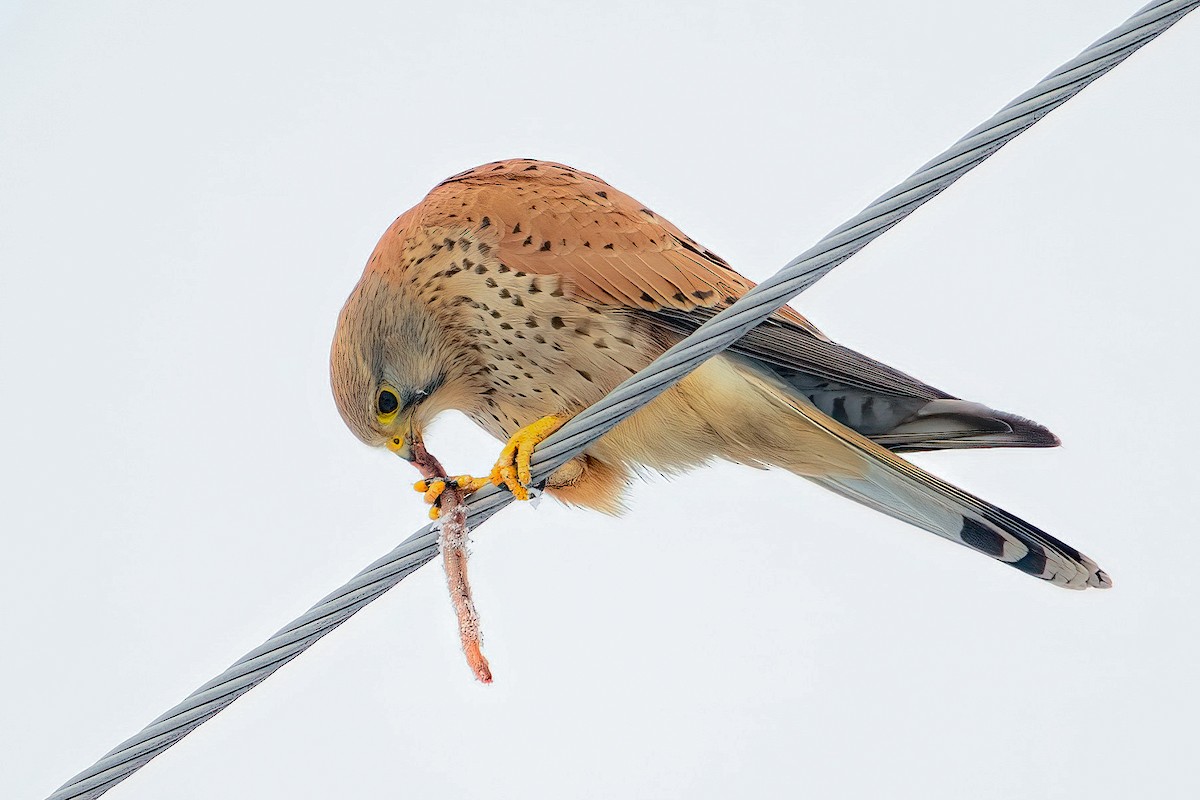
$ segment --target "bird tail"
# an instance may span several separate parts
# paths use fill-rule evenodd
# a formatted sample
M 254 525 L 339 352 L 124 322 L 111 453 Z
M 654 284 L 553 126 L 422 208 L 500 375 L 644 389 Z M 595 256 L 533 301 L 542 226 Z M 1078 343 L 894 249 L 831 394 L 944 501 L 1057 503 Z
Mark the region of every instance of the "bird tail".
M 1108 588 L 1112 581 L 1090 558 L 1027 522 L 919 468 L 826 415 L 760 373 L 744 369 L 743 376 L 787 407 L 782 410 L 799 416 L 796 428 L 819 431 L 824 442 L 836 443 L 855 468 L 832 470 L 816 474 L 807 464 L 775 463 L 850 499 L 989 556 L 1033 576 L 1067 588 Z

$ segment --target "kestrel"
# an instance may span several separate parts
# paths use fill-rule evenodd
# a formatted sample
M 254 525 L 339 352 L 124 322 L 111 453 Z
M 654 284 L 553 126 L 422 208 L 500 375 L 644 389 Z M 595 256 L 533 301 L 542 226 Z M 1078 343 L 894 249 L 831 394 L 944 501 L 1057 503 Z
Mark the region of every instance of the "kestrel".
M 331 353 L 332 386 L 340 414 L 358 439 L 410 459 L 426 425 L 441 412 L 456 408 L 507 445 L 489 478 L 459 478 L 455 486 L 468 493 L 489 482 L 508 486 L 518 498 L 527 498 L 529 454 L 537 443 L 573 415 L 590 405 L 754 286 L 720 258 L 641 203 L 588 173 L 561 164 L 519 159 L 483 165 L 445 180 L 386 230 L 340 315 Z M 787 306 L 598 440 L 548 478 L 547 491 L 566 502 L 614 513 L 622 510 L 622 491 L 640 468 L 675 474 L 720 459 L 760 467 L 777 466 L 900 520 L 940 535 L 1053 584 L 1074 589 L 1112 585 L 1094 561 L 1039 529 L 911 464 L 896 452 L 960 448 L 1056 446 L 1059 439 L 1035 422 L 955 397 L 828 339 L 803 316 Z M 418 486 L 434 504 L 442 485 Z

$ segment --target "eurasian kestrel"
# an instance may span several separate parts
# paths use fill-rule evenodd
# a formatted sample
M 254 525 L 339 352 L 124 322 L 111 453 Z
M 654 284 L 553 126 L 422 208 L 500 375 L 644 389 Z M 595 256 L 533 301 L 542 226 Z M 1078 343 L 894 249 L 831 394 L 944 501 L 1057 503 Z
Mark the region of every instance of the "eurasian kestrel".
M 446 180 L 386 230 L 340 316 L 331 354 L 332 385 L 340 413 L 357 438 L 409 458 L 424 426 L 441 411 L 457 408 L 508 445 L 489 479 L 460 481 L 467 492 L 491 480 L 526 498 L 529 453 L 538 442 L 753 286 L 720 258 L 642 204 L 592 175 L 559 164 L 519 159 L 480 166 Z M 1069 588 L 1109 587 L 1110 579 L 1091 559 L 1026 522 L 910 464 L 895 452 L 957 448 L 1056 446 L 1058 438 L 1034 422 L 954 397 L 830 340 L 802 316 L 787 307 L 629 418 L 551 476 L 546 488 L 563 501 L 611 512 L 620 511 L 622 491 L 639 466 L 670 474 L 701 466 L 715 457 L 745 464 L 782 467 L 849 498 L 982 553 L 1038 578 Z M 426 493 L 434 503 L 440 485 Z

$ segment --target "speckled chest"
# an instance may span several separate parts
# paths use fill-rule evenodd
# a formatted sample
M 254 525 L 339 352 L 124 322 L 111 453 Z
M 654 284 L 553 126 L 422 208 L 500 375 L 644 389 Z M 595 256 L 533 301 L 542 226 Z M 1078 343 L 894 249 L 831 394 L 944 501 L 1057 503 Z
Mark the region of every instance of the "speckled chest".
M 533 275 L 507 267 L 497 249 L 461 230 L 429 229 L 407 247 L 406 292 L 430 308 L 461 340 L 462 358 L 474 360 L 479 402 L 477 407 L 461 409 L 492 434 L 504 438 L 546 414 L 573 414 L 594 402 L 613 387 L 646 365 L 661 349 L 630 311 L 599 306 L 573 297 L 571 289 L 558 275 Z

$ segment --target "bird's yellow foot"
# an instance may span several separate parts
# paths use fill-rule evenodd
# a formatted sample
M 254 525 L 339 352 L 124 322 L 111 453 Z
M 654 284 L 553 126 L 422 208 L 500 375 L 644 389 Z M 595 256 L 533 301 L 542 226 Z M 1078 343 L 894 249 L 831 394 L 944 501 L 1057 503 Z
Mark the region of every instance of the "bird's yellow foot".
M 562 422 L 557 416 L 549 415 L 517 431 L 505 445 L 490 475 L 490 482 L 497 486 L 507 486 L 517 500 L 526 500 L 530 499 L 529 488 L 532 481 L 530 463 L 534 448 L 561 426 Z
M 445 479 L 422 480 L 414 483 L 414 489 L 423 494 L 424 501 L 431 505 L 430 518 L 435 520 L 440 517 L 439 499 L 448 487 L 455 489 L 467 496 L 490 484 L 498 486 L 507 486 L 517 500 L 526 500 L 530 499 L 529 488 L 532 481 L 530 462 L 535 447 L 557 429 L 563 423 L 557 416 L 546 416 L 516 432 L 503 448 L 499 457 L 489 476 L 485 478 L 475 478 L 467 474 Z
M 448 488 L 456 489 L 467 496 L 492 483 L 491 478 L 474 478 L 468 474 L 445 479 L 423 480 L 414 483 L 414 489 L 423 494 L 424 501 L 431 505 L 429 513 L 430 518 L 434 520 L 440 518 L 441 510 L 438 503 L 443 492 Z

